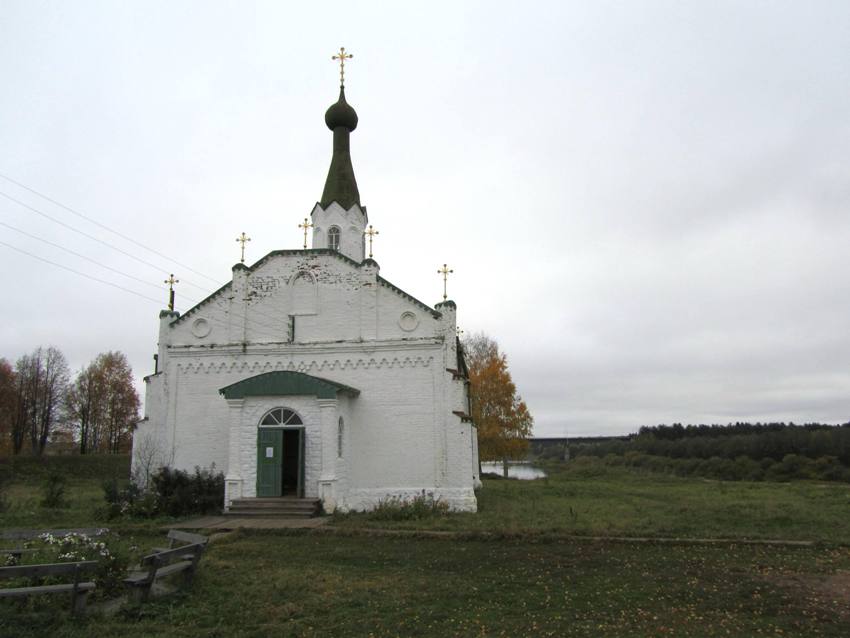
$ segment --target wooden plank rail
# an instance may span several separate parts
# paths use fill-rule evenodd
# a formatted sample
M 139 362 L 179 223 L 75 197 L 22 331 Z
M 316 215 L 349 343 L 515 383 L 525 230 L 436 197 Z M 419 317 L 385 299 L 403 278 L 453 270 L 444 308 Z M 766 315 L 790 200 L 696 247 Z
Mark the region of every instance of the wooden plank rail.
M 72 577 L 73 582 L 60 584 L 33 586 L 28 586 L 0 589 L 0 597 L 27 597 L 32 595 L 58 593 L 71 593 L 72 614 L 82 614 L 85 610 L 87 596 L 89 592 L 95 589 L 95 582 L 81 582 L 81 577 L 86 573 L 94 571 L 98 565 L 97 561 L 81 561 L 71 563 L 41 564 L 0 567 L 0 580 L 6 580 L 16 578 L 63 577 Z
M 189 585 L 193 578 L 202 554 L 209 540 L 203 536 L 177 530 L 170 530 L 168 534 L 169 548 L 155 548 L 154 552 L 142 558 L 139 565 L 139 570 L 124 579 L 124 583 L 131 588 L 137 602 L 143 602 L 147 600 L 157 579 L 182 572 L 184 583 Z M 187 543 L 182 545 L 177 545 L 178 542 Z
M 46 533 L 58 538 L 70 534 L 79 534 L 91 537 L 99 536 L 109 531 L 109 528 L 70 528 L 68 529 L 44 529 L 40 530 L 28 529 L 13 529 L 0 531 L 0 540 L 17 541 L 35 539 Z

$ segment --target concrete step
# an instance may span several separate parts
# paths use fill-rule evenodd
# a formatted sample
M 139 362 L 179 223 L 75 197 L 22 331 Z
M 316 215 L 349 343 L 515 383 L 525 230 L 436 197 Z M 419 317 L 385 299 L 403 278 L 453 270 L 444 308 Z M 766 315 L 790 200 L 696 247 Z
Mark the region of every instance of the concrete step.
M 304 499 L 292 497 L 279 497 L 277 498 L 255 498 L 237 499 L 233 501 L 226 515 L 231 516 L 256 516 L 280 518 L 307 518 L 317 515 L 320 509 L 320 501 L 316 499 Z
M 307 505 L 314 506 L 319 503 L 319 499 L 278 498 L 280 499 L 262 498 L 254 499 L 246 498 L 241 499 L 234 499 L 232 503 L 253 504 L 259 504 L 272 506 L 289 505 Z
M 271 511 L 284 509 L 289 510 L 314 511 L 319 507 L 315 504 L 307 504 L 303 505 L 293 504 L 268 504 L 260 503 L 256 504 L 246 503 L 232 503 L 231 509 L 239 509 L 243 508 L 252 509 L 262 509 Z
M 298 511 L 288 512 L 284 511 L 256 510 L 245 509 L 235 510 L 231 509 L 230 511 L 224 513 L 224 516 L 233 517 L 248 517 L 271 518 L 304 519 L 308 519 L 313 517 L 317 514 L 312 511 Z
M 317 507 L 320 502 L 316 499 L 308 499 L 277 500 L 259 499 L 255 500 L 250 498 L 242 498 L 233 500 L 233 505 L 249 505 L 252 507 Z

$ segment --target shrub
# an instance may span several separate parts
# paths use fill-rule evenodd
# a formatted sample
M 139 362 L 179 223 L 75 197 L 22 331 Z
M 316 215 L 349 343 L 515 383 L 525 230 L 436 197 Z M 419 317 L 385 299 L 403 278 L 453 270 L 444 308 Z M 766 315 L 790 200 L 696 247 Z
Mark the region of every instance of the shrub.
M 107 506 L 105 514 L 110 519 L 122 516 L 139 517 L 150 517 L 163 514 L 176 517 L 198 514 L 205 514 L 218 511 L 222 506 L 224 498 L 224 475 L 220 472 L 216 473 L 213 466 L 209 469 L 195 468 L 194 473 L 190 474 L 185 471 L 164 467 L 151 476 L 151 481 L 145 489 L 132 481 L 122 489 L 116 479 L 105 481 L 102 485 Z
M 160 512 L 173 516 L 183 516 L 193 514 L 205 514 L 219 510 L 222 506 L 224 498 L 224 476 L 222 472 L 215 473 L 214 464 L 209 470 L 196 467 L 193 475 L 181 470 L 163 467 L 151 477 L 154 491 L 157 497 L 157 505 Z
M 155 516 L 158 511 L 156 494 L 150 491 L 141 489 L 137 484 L 131 482 L 122 489 L 118 480 L 114 478 L 103 482 L 104 498 L 107 503 L 106 511 L 102 514 L 110 520 L 121 516 L 140 517 L 145 518 Z
M 850 470 L 842 465 L 837 457 L 833 456 L 824 456 L 817 459 L 814 464 L 814 470 L 816 477 L 822 480 L 835 481 L 850 481 Z
M 93 536 L 77 533 L 68 533 L 62 536 L 55 536 L 49 533 L 42 534 L 35 543 L 39 553 L 38 560 L 47 562 L 98 561 L 98 566 L 93 576 L 97 593 L 103 597 L 123 593 L 123 582 L 130 560 L 128 555 L 116 549 L 114 541 L 118 537 L 106 535 L 106 530 L 102 530 Z
M 371 520 L 392 521 L 417 520 L 446 515 L 449 510 L 448 504 L 439 499 L 435 499 L 432 493 L 426 493 L 424 489 L 421 494 L 416 495 L 411 499 L 406 499 L 399 497 L 391 497 L 380 500 L 374 510 L 368 515 Z
M 53 508 L 60 508 L 65 506 L 65 478 L 61 474 L 55 473 L 50 473 L 45 481 L 42 489 L 43 497 L 41 503 L 42 507 Z

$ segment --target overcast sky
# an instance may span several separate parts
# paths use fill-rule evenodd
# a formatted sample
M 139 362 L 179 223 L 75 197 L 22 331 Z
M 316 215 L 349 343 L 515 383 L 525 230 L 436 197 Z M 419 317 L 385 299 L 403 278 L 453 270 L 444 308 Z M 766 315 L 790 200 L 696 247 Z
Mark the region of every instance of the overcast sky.
M 0 186 L 0 242 L 139 293 L 143 298 L 90 280 L 0 245 L 0 270 L 4 277 L 0 355 L 12 360 L 42 344 L 61 347 L 75 371 L 103 350 L 125 351 L 139 379 L 151 371 L 166 275 L 179 276 L 177 310 L 184 310 L 229 279 L 242 230 L 250 234 L 249 264 L 272 250 L 301 247 L 300 223 L 321 195 L 333 141 L 322 116 L 337 95 L 338 69 L 329 57 L 342 45 L 355 55 L 346 70 L 347 97 L 361 118 L 351 146 L 362 201 L 379 233 L 374 251 L 384 277 L 432 306 L 442 298 L 437 267 L 446 262 L 456 270 L 448 285 L 463 329 L 497 338 L 540 436 L 628 433 L 643 424 L 775 420 L 843 422 L 850 416 L 850 2 L 430 2 L 426 3 L 50 2 L 4 0 L 0 6 L 0 173 L 178 261 L 148 252 L 4 179 Z M 146 264 L 58 225 L 7 196 L 137 257 Z M 137 279 L 122 276 L 9 228 L 64 246 Z

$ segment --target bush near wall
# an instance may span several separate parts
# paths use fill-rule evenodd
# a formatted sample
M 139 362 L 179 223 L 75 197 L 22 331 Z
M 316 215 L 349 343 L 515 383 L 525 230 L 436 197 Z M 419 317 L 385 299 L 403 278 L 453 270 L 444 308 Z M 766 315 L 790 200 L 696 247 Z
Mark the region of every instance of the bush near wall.
M 193 473 L 166 467 L 160 468 L 151 478 L 150 483 L 145 489 L 131 482 L 124 488 L 116 480 L 108 480 L 103 482 L 104 497 L 107 504 L 106 517 L 111 519 L 123 516 L 138 518 L 148 518 L 156 516 L 166 516 L 177 517 L 201 514 L 220 513 L 224 499 L 224 473 L 215 471 L 215 465 L 208 469 L 196 466 Z

